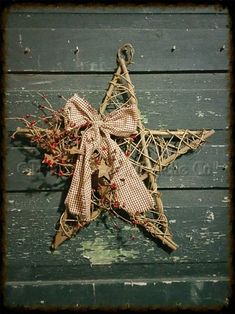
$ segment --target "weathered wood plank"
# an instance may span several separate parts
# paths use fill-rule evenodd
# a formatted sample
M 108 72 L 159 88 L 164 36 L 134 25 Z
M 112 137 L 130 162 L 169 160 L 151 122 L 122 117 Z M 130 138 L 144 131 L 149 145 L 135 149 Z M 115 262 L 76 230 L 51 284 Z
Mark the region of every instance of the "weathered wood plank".
M 224 306 L 228 304 L 229 288 L 227 279 L 222 277 L 218 280 L 203 278 L 199 278 L 187 279 L 187 278 L 167 280 L 135 281 L 124 280 L 106 281 L 59 281 L 55 282 L 51 281 L 39 282 L 9 282 L 6 286 L 6 302 L 12 306 L 36 306 L 42 309 L 51 306 L 57 307 L 72 306 L 79 310 L 85 307 L 92 308 L 94 307 L 99 309 L 108 307 L 117 309 L 117 307 L 129 308 L 136 307 L 139 309 L 159 308 L 159 306 L 181 307 L 182 306 Z
M 112 77 L 112 74 L 74 74 L 70 75 L 66 74 L 26 74 L 22 73 L 20 74 L 7 74 L 7 89 L 10 91 L 21 91 L 25 90 L 32 91 L 58 91 L 62 90 L 73 91 L 79 90 L 90 91 L 106 91 L 108 84 Z M 212 73 L 214 74 L 207 73 L 193 74 L 189 73 L 185 74 L 152 74 L 148 73 L 148 75 L 131 73 L 132 65 L 129 68 L 131 75 L 131 79 L 135 87 L 136 91 L 141 90 L 152 91 L 150 90 L 158 91 L 193 90 L 198 91 L 203 90 L 224 91 L 228 91 L 229 74 L 220 73 Z
M 159 280 L 163 278 L 167 279 L 185 277 L 192 278 L 197 274 L 202 277 L 217 280 L 221 277 L 228 277 L 228 264 L 225 262 L 182 262 L 144 263 L 133 263 L 127 262 L 107 264 L 93 264 L 91 265 L 82 263 L 74 265 L 70 263 L 71 264 L 62 265 L 60 260 L 57 265 L 53 264 L 48 264 L 38 265 L 37 263 L 17 264 L 17 260 L 10 262 L 7 269 L 7 281 L 32 281 L 30 280 L 40 281 L 75 280 L 103 280 L 108 279 L 113 280 L 117 279 L 142 280 L 148 280 L 154 278 Z
M 167 128 L 171 129 L 184 128 L 196 129 L 205 128 L 223 129 L 228 127 L 227 113 L 228 101 L 228 89 L 227 85 L 228 79 L 225 74 L 194 74 L 149 75 L 145 76 L 132 74 L 131 78 L 136 90 L 140 108 L 147 121 L 150 128 Z M 67 98 L 71 97 L 75 92 L 84 97 L 96 108 L 102 100 L 112 75 L 25 75 L 9 75 L 7 83 L 7 92 L 6 96 L 8 117 L 24 115 L 28 113 L 36 114 L 39 112 L 36 105 L 44 102 L 36 92 L 40 92 L 46 95 L 56 109 L 64 105 L 64 100 L 58 98 L 59 94 Z M 12 120 L 8 122 L 8 130 L 13 131 L 19 123 Z
M 171 129 L 186 128 L 194 129 L 207 128 L 223 129 L 228 128 L 228 120 L 226 115 L 227 109 L 227 91 L 184 91 L 180 92 L 174 91 L 137 91 L 137 95 L 139 102 L 139 106 L 146 123 L 150 128 L 167 128 Z M 36 106 L 32 104 L 33 100 L 40 104 L 44 103 L 36 93 L 22 92 L 10 93 L 8 100 L 8 116 L 22 116 L 28 113 L 35 114 L 40 113 Z M 76 90 L 81 97 L 85 97 L 96 109 L 104 96 L 104 92 L 94 91 L 82 91 Z M 48 92 L 47 94 L 52 104 L 56 104 L 55 108 L 63 106 L 65 102 L 58 99 L 57 95 L 61 94 L 61 90 L 57 92 Z M 19 123 L 13 120 L 8 123 L 9 130 L 13 131 Z M 68 99 L 73 96 L 75 91 L 63 91 L 62 95 Z
M 63 206 L 64 195 L 59 192 L 15 193 L 10 193 L 8 197 L 8 244 L 7 260 L 10 266 L 10 270 L 14 272 L 14 265 L 32 267 L 37 267 L 40 274 L 40 267 L 45 266 L 60 265 L 66 268 L 67 266 L 86 265 L 91 266 L 95 265 L 130 264 L 189 263 L 211 263 L 226 262 L 228 255 L 228 200 L 227 190 L 192 190 L 184 191 L 180 190 L 174 191 L 167 190 L 161 192 L 165 209 L 175 240 L 179 247 L 175 252 L 170 255 L 159 248 L 157 244 L 141 232 L 138 228 L 127 224 L 116 218 L 99 219 L 92 223 L 73 238 L 61 246 L 59 250 L 52 254 L 49 249 L 54 232 L 54 228 L 59 216 L 58 212 Z M 118 225 L 118 229 L 114 228 L 114 223 Z
M 226 137 L 224 132 L 217 131 L 216 135 L 207 143 L 202 146 L 198 151 L 185 155 L 178 159 L 171 165 L 160 173 L 158 180 L 159 187 L 164 188 L 207 188 L 228 187 L 228 180 L 227 176 L 228 170 L 228 147 L 226 144 Z M 33 147 L 10 147 L 7 156 L 7 167 L 8 171 L 7 178 L 7 187 L 8 191 L 46 190 L 68 189 L 69 180 L 53 175 L 42 166 L 41 161 L 43 158 L 43 154 Z M 16 145 L 20 146 L 22 142 L 18 141 Z
M 179 30 L 136 30 L 128 29 L 124 31 L 117 29 L 89 29 L 85 30 L 71 29 L 42 29 L 34 30 L 22 29 L 20 34 L 26 44 L 22 47 L 18 44 L 19 40 L 19 36 L 16 29 L 9 29 L 8 34 L 9 40 L 7 66 L 8 71 L 30 71 L 41 72 L 45 71 L 56 72 L 80 72 L 84 71 L 95 72 L 113 71 L 116 52 L 119 47 L 125 43 L 131 41 L 137 52 L 132 70 L 149 72 L 154 71 L 161 71 L 224 70 L 228 69 L 228 62 L 226 50 L 220 51 L 221 47 L 228 44 L 227 32 L 220 29 L 216 30 L 195 30 L 190 32 Z M 172 53 L 171 50 L 175 44 L 179 48 Z M 79 54 L 73 54 L 77 46 L 79 50 Z M 31 50 L 28 54 L 24 52 L 27 47 Z M 96 43 L 97 37 L 100 40 Z M 192 45 L 187 45 L 189 41 Z M 111 44 L 106 45 L 107 41 Z
M 146 12 L 136 12 L 136 10 L 122 13 L 121 10 L 115 13 L 110 10 L 104 11 L 99 13 L 95 12 L 84 13 L 80 11 L 75 11 L 68 13 L 56 13 L 55 11 L 43 13 L 39 12 L 35 14 L 33 10 L 31 14 L 23 12 L 17 12 L 9 14 L 7 24 L 7 28 L 43 28 L 47 28 L 51 27 L 58 28 L 120 28 L 124 29 L 128 28 L 147 29 L 161 29 L 165 28 L 170 29 L 209 29 L 228 28 L 228 16 L 225 14 L 218 14 L 218 10 L 213 13 L 203 14 L 195 12 L 194 14 L 180 13 L 175 14 L 174 12 L 171 13 L 157 14 L 153 11 L 148 13 Z M 70 22 L 68 25 L 68 17 Z
M 96 72 L 113 71 L 116 52 L 119 46 L 130 41 L 136 48 L 135 63 L 132 67 L 133 71 L 143 71 L 148 72 L 155 71 L 228 70 L 227 48 L 228 42 L 227 15 L 210 15 L 200 14 L 196 16 L 192 15 L 152 15 L 146 19 L 146 15 L 120 14 L 107 15 L 94 14 L 89 18 L 87 14 L 79 14 L 71 16 L 72 21 L 76 19 L 76 23 L 72 23 L 68 27 L 66 15 L 49 15 L 45 16 L 37 15 L 32 19 L 33 14 L 17 16 L 13 14 L 9 19 L 9 27 L 6 35 L 8 39 L 7 52 L 7 65 L 8 71 L 65 72 L 81 72 L 85 71 Z M 165 19 L 170 20 L 168 24 Z

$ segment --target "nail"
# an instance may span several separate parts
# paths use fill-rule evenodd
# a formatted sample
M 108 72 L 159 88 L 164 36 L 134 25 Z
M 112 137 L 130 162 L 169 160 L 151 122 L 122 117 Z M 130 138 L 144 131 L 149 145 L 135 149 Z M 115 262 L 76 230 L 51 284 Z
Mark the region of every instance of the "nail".
M 24 49 L 24 54 L 26 54 L 30 53 L 31 49 L 27 47 Z
M 174 44 L 172 48 L 171 47 L 171 52 L 174 52 L 176 50 L 176 46 Z
M 226 48 L 224 44 L 220 49 L 220 53 L 221 52 L 224 50 L 226 50 L 224 49 Z
M 77 45 L 74 51 L 74 54 L 77 54 L 79 51 L 79 49 Z

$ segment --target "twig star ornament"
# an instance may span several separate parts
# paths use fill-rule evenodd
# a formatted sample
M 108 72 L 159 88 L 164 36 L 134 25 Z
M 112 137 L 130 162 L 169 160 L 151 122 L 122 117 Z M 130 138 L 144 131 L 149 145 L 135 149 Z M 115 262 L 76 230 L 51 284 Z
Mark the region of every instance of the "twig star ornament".
M 207 138 L 213 134 L 214 130 L 199 130 L 195 131 L 185 130 L 151 130 L 145 127 L 142 122 L 137 100 L 127 67 L 132 61 L 134 50 L 130 44 L 126 44 L 118 50 L 117 59 L 118 66 L 110 83 L 98 112 L 87 101 L 76 94 L 59 110 L 54 110 L 48 100 L 43 96 L 47 104 L 40 107 L 43 112 L 47 111 L 47 115 L 39 116 L 38 120 L 28 121 L 29 117 L 19 118 L 25 124 L 25 128 L 18 128 L 14 134 L 19 133 L 26 135 L 44 151 L 44 158 L 41 162 L 54 169 L 58 176 L 72 176 L 71 183 L 66 199 L 64 211 L 60 218 L 59 227 L 52 243 L 52 249 L 56 249 L 62 243 L 74 235 L 82 228 L 98 217 L 103 212 L 119 217 L 125 221 L 143 228 L 154 238 L 158 239 L 171 250 L 175 250 L 177 246 L 174 242 L 163 207 L 155 176 L 177 158 L 191 150 L 197 149 Z

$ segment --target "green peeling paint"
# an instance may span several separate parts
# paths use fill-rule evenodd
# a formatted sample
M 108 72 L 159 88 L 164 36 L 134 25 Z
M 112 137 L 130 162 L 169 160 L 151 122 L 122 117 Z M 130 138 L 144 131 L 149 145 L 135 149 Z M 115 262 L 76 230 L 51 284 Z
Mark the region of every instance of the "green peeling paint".
M 122 248 L 108 248 L 111 247 L 109 242 L 104 240 L 100 238 L 96 238 L 94 241 L 88 240 L 89 241 L 84 241 L 80 244 L 83 248 L 83 252 L 82 254 L 84 258 L 86 258 L 90 260 L 91 264 L 102 264 L 100 265 L 106 264 L 110 264 L 114 262 L 126 261 L 127 259 L 131 259 L 136 258 L 139 256 L 139 252 L 131 249 L 132 250 L 126 250 Z

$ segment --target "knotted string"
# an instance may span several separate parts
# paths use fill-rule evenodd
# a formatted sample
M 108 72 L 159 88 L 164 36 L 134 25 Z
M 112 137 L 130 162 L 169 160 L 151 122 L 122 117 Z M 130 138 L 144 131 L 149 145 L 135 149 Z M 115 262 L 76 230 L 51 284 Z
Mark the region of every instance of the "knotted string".
M 146 211 L 154 206 L 153 198 L 138 175 L 131 163 L 117 144 L 111 137 L 111 135 L 124 138 L 136 133 L 138 118 L 137 110 L 135 104 L 126 105 L 110 113 L 103 118 L 87 101 L 75 94 L 65 105 L 65 109 L 68 119 L 67 123 L 74 125 L 73 128 L 80 128 L 85 125 L 88 126 L 83 134 L 80 149 L 81 154 L 78 156 L 70 188 L 66 198 L 65 203 L 70 213 L 77 215 L 83 222 L 90 222 L 91 190 L 91 177 L 92 173 L 91 162 L 92 154 L 96 151 L 105 159 L 112 159 L 112 163 L 113 174 L 112 181 L 117 187 L 116 196 L 121 208 L 132 214 Z

